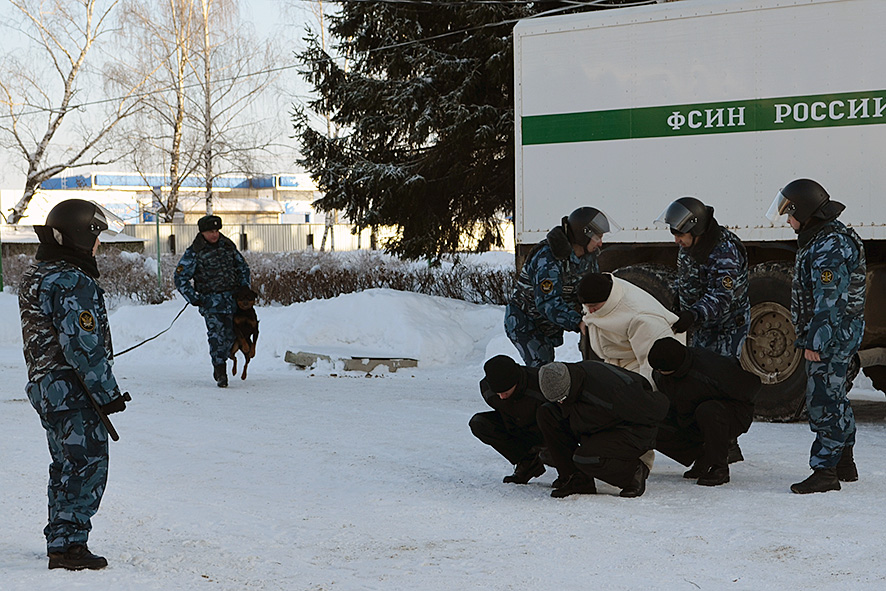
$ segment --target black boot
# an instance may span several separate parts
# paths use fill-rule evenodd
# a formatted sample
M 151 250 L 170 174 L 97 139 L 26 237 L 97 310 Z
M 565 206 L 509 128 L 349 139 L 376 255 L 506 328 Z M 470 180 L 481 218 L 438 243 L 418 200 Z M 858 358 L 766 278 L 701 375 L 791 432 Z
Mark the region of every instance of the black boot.
M 572 474 L 566 482 L 566 483 L 552 491 L 551 496 L 555 498 L 563 498 L 575 494 L 596 494 L 594 479 L 579 471 Z
M 228 380 L 226 372 L 226 364 L 221 364 L 217 365 L 214 365 L 213 377 L 216 381 L 218 387 L 222 388 L 228 386 Z
M 709 466 L 706 465 L 699 459 L 694 462 L 691 468 L 683 473 L 683 478 L 690 479 L 697 479 L 705 475 L 709 469 Z
M 513 475 L 505 476 L 503 480 L 504 483 L 525 484 L 531 479 L 542 475 L 545 471 L 544 465 L 537 455 L 534 455 L 517 463 Z
M 841 458 L 836 467 L 836 471 L 839 481 L 848 482 L 854 482 L 858 480 L 858 473 L 856 465 L 854 461 L 853 452 L 853 446 L 844 446 Z
M 69 570 L 81 570 L 85 569 L 98 570 L 106 567 L 108 563 L 104 557 L 94 555 L 90 552 L 85 544 L 77 544 L 70 546 L 65 552 L 52 552 L 48 553 L 49 560 L 48 569 L 63 568 Z
M 835 466 L 830 468 L 815 469 L 812 475 L 802 482 L 791 485 L 791 491 L 798 494 L 806 494 L 818 492 L 826 492 L 841 489 Z
M 698 478 L 697 484 L 705 486 L 718 486 L 729 482 L 730 479 L 728 466 L 711 466 L 706 474 Z
M 727 462 L 730 464 L 743 461 L 744 459 L 736 438 L 729 441 L 727 456 Z
M 649 469 L 644 462 L 640 462 L 638 467 L 634 474 L 630 483 L 620 491 L 619 496 L 626 498 L 633 498 L 641 496 L 645 491 L 647 479 L 649 474 Z
M 569 478 L 558 475 L 552 483 L 551 486 L 552 489 L 556 489 L 560 488 L 565 485 Z

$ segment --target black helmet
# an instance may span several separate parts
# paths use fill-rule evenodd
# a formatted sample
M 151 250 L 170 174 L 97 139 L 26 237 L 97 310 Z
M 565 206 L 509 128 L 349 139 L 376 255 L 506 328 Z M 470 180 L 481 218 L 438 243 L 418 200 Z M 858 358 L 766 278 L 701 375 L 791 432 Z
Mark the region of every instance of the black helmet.
M 586 206 L 576 209 L 567 217 L 562 218 L 562 226 L 571 244 L 586 247 L 594 236 L 601 238 L 604 233 L 617 231 L 621 228 L 603 212 L 595 208 Z
M 806 222 L 813 217 L 824 219 L 832 219 L 839 215 L 845 208 L 844 204 L 831 200 L 826 190 L 818 182 L 808 179 L 798 179 L 789 183 L 778 193 L 766 215 L 773 221 L 780 215 L 790 215 L 802 224 Z
M 115 234 L 122 230 L 123 224 L 122 220 L 94 202 L 80 199 L 69 199 L 59 203 L 52 208 L 47 216 L 43 227 L 54 230 L 53 235 L 56 242 L 63 246 L 86 251 L 91 251 L 95 243 L 96 238 L 103 232 Z
M 693 236 L 700 236 L 708 229 L 712 215 L 712 209 L 706 206 L 699 200 L 693 197 L 686 196 L 676 200 L 669 205 L 655 221 L 656 223 L 668 225 L 672 233 L 684 234 L 689 233 Z

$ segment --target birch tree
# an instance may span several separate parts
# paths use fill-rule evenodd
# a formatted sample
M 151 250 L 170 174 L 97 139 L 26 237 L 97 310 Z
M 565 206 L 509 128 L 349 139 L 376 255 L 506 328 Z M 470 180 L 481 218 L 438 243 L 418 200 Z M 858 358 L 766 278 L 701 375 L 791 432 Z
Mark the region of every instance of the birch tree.
M 30 44 L 21 54 L 7 53 L 0 67 L 0 139 L 5 147 L 18 153 L 25 161 L 26 176 L 23 194 L 7 218 L 11 224 L 20 221 L 32 197 L 42 182 L 70 168 L 104 165 L 117 160 L 123 155 L 111 149 L 109 138 L 112 131 L 139 107 L 135 98 L 144 81 L 137 81 L 116 98 L 90 104 L 90 90 L 101 90 L 100 59 L 87 71 L 87 59 L 96 55 L 96 46 L 109 36 L 111 15 L 118 1 L 84 0 L 9 0 L 21 22 L 22 30 Z
M 197 170 L 200 147 L 192 128 L 187 125 L 187 94 L 196 82 L 189 67 L 195 45 L 194 36 L 198 23 L 193 0 L 127 0 L 122 6 L 117 47 L 125 48 L 124 58 L 114 65 L 112 80 L 115 87 L 124 89 L 134 80 L 150 74 L 145 91 L 139 100 L 144 108 L 124 124 L 126 132 L 123 140 L 129 147 L 130 162 L 145 180 L 159 170 L 165 171 L 165 184 L 169 186 L 167 194 L 161 197 L 161 214 L 165 222 L 171 222 L 178 207 L 179 192 L 183 182 Z
M 238 172 L 247 174 L 255 170 L 254 157 L 273 143 L 270 126 L 274 124 L 276 112 L 264 118 L 257 114 L 254 108 L 259 100 L 270 87 L 276 76 L 275 67 L 278 58 L 270 42 L 259 42 L 254 34 L 239 18 L 238 5 L 235 0 L 200 0 L 199 22 L 196 47 L 190 62 L 191 69 L 197 80 L 197 93 L 187 95 L 192 107 L 189 112 L 196 126 L 202 133 L 202 148 L 200 172 L 205 180 L 206 212 L 211 215 L 213 207 L 213 183 L 220 175 Z

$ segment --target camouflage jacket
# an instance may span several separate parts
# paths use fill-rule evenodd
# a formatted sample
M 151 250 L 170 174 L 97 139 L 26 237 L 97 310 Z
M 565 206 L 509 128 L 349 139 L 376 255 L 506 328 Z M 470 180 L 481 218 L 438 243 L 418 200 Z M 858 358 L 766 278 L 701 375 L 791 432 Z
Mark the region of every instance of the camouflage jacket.
M 596 252 L 587 254 L 579 258 L 573 253 L 559 261 L 546 241 L 542 241 L 532 252 L 523 266 L 517 280 L 515 291 L 510 303 L 526 314 L 544 334 L 553 336 L 564 330 L 576 332 L 582 317 L 576 293 L 578 283 L 585 274 L 600 272 Z
M 93 279 L 72 264 L 62 261 L 47 261 L 32 265 L 23 275 L 19 288 L 19 304 L 22 326 L 24 355 L 28 370 L 29 383 L 26 388 L 30 402 L 41 415 L 52 412 L 85 408 L 91 405 L 81 384 L 80 379 L 99 405 L 107 404 L 121 395 L 112 371 L 113 355 L 110 330 L 102 291 Z
M 719 236 L 709 247 L 702 250 L 679 248 L 677 260 L 678 271 L 675 288 L 679 298 L 680 310 L 692 310 L 696 316 L 698 329 L 719 333 L 747 324 L 750 318 L 748 265 L 746 251 L 740 239 L 725 227 L 718 226 Z
M 797 253 L 792 288 L 792 318 L 797 334 L 796 348 L 818 351 L 824 359 L 848 360 L 859 348 L 864 330 L 864 319 L 866 264 L 863 244 L 856 232 L 836 219 L 824 224 L 808 237 L 801 236 L 800 248 Z
M 185 251 L 175 271 L 174 282 L 177 289 L 190 304 L 199 306 L 201 313 L 233 314 L 236 308 L 233 296 L 233 292 L 238 286 L 250 284 L 250 270 L 245 260 L 231 240 L 221 234 L 217 243 L 211 245 L 199 233 L 191 246 Z

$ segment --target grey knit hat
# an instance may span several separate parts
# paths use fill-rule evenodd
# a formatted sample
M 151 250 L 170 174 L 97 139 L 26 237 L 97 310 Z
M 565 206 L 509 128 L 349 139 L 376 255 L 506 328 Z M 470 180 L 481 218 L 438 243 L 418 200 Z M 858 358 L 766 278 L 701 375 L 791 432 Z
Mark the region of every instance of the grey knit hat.
M 566 398 L 569 392 L 571 382 L 568 368 L 564 363 L 558 362 L 554 362 L 541 366 L 538 375 L 540 388 L 546 399 L 552 402 L 560 402 Z

